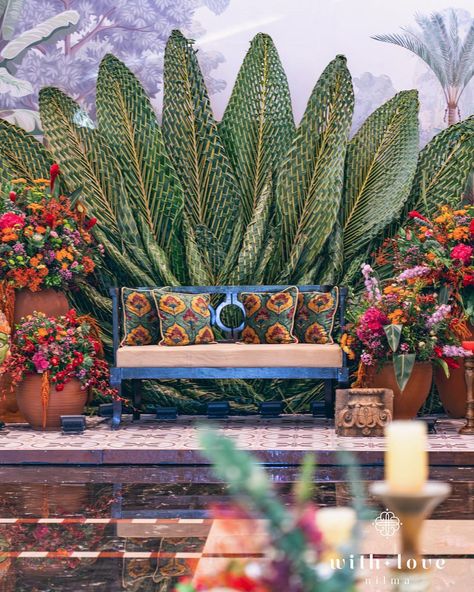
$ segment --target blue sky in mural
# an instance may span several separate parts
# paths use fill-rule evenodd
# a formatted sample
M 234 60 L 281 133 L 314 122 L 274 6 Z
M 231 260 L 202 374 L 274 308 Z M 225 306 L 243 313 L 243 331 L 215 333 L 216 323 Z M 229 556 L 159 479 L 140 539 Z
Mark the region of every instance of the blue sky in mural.
M 95 80 L 99 61 L 106 52 L 114 53 L 135 72 L 153 98 L 156 109 L 160 110 L 163 50 L 171 29 L 178 28 L 195 40 L 217 117 L 221 117 L 238 70 L 252 37 L 259 31 L 267 32 L 274 38 L 289 79 L 296 119 L 300 118 L 313 85 L 326 64 L 338 53 L 345 53 L 354 79 L 357 101 L 354 127 L 376 107 L 399 90 L 413 88 L 420 89 L 422 142 L 446 125 L 444 120 L 445 104 L 438 82 L 421 61 L 404 49 L 375 41 L 370 36 L 399 31 L 400 27 L 413 24 L 415 11 L 423 14 L 446 10 L 450 5 L 444 0 L 399 0 L 395 3 L 377 0 L 153 0 L 10 0 L 9 28 L 5 26 L 5 14 L 0 37 L 0 115 L 29 128 L 39 124 L 35 115 L 38 89 L 47 85 L 59 86 L 93 112 Z M 455 6 L 462 30 L 466 30 L 472 20 L 472 0 L 459 0 Z M 460 103 L 462 118 L 474 112 L 474 82 L 470 83 Z M 5 59 L 5 48 L 13 59 Z

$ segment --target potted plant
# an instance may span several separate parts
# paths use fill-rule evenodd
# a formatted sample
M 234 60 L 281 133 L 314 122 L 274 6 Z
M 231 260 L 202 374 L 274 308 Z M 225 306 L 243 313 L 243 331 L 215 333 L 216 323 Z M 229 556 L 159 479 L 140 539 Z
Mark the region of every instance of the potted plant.
M 58 316 L 67 312 L 69 306 L 64 292 L 74 287 L 78 281 L 93 272 L 102 247 L 94 242 L 90 231 L 96 222 L 95 218 L 86 219 L 84 207 L 72 198 L 59 194 L 58 185 L 54 183 L 59 171 L 58 165 L 52 165 L 50 179 L 36 179 L 31 185 L 24 179 L 13 180 L 8 196 L 0 200 L 0 305 L 12 327 L 23 317 L 35 311 L 43 312 L 49 316 Z
M 17 401 L 20 411 L 34 429 L 54 429 L 60 427 L 60 415 L 81 414 L 89 393 L 96 390 L 105 395 L 112 395 L 116 393 L 109 385 L 109 368 L 102 356 L 102 346 L 92 319 L 85 317 L 78 317 L 73 309 L 64 316 L 54 318 L 38 312 L 23 319 L 16 327 L 9 356 L 0 367 L 0 373 L 7 373 L 11 376 L 12 388 L 16 387 Z
M 438 303 L 435 294 L 424 292 L 424 282 L 417 279 L 406 281 L 407 277 L 401 277 L 382 288 L 370 265 L 362 265 L 362 271 L 365 281 L 365 292 L 360 298 L 354 301 L 349 311 L 349 323 L 340 343 L 350 357 L 359 359 L 358 377 L 355 386 L 367 386 L 392 389 L 394 393 L 394 417 L 398 419 L 414 418 L 429 394 L 432 381 L 432 362 L 437 363 L 448 375 L 450 367 L 456 366 L 455 357 L 469 355 L 461 346 L 456 331 L 459 320 L 453 316 L 450 305 Z
M 397 279 L 417 280 L 424 285 L 425 290 L 438 294 L 438 303 L 451 305 L 451 314 L 459 319 L 455 329 L 460 339 L 472 339 L 474 334 L 474 206 L 468 206 L 457 209 L 443 205 L 431 220 L 416 211 L 409 212 L 409 222 L 399 235 L 387 243 L 385 251 L 390 253 L 390 257 L 397 274 Z M 465 417 L 467 393 L 464 377 L 464 359 L 460 357 L 451 364 L 449 375 L 439 367 L 435 368 L 435 382 L 442 402 L 448 414 L 454 417 Z

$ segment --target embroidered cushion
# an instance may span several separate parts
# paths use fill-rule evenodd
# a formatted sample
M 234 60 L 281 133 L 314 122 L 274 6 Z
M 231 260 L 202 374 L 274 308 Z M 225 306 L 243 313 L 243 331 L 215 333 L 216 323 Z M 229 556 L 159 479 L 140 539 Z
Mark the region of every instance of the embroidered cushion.
M 174 292 L 154 291 L 154 295 L 156 300 L 161 326 L 162 339 L 159 345 L 172 346 L 180 346 L 211 343 L 215 342 L 215 337 L 211 326 L 210 299 L 210 294 L 191 294 Z
M 336 287 L 329 292 L 300 292 L 298 296 L 298 304 L 295 319 L 294 332 L 300 343 L 326 344 L 330 344 L 334 343 L 332 334 L 334 326 L 336 314 L 339 302 L 339 289 Z
M 293 328 L 297 302 L 298 291 L 296 287 L 291 287 L 281 292 L 275 293 L 264 292 L 248 293 L 241 293 L 238 297 L 245 309 L 246 313 L 245 325 L 241 335 L 241 340 L 245 343 L 257 344 L 262 343 L 280 344 L 297 343 L 297 339 L 293 333 Z
M 124 319 L 123 325 L 124 329 L 124 336 L 120 345 L 141 346 L 159 343 L 160 335 L 160 325 L 154 297 L 151 290 L 138 290 L 125 287 L 121 289 L 122 308 Z

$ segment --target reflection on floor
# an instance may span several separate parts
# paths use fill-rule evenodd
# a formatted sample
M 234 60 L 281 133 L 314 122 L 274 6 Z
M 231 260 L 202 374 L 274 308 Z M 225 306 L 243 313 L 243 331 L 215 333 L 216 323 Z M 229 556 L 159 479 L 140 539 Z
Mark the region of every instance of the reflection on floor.
M 74 467 L 0 467 L 0 592 L 100 591 L 169 592 L 181 576 L 215 569 L 231 557 L 244 557 L 253 561 L 264 561 L 259 543 L 264 536 L 261 524 L 252 524 L 249 537 L 249 521 L 217 518 L 208 508 L 218 508 L 229 499 L 226 487 L 214 478 L 209 467 L 181 467 L 78 468 Z M 471 589 L 474 573 L 474 489 L 473 468 L 431 467 L 431 477 L 452 482 L 453 492 L 449 499 L 437 509 L 425 528 L 422 551 L 433 559 L 445 559 L 444 569 L 433 569 L 434 591 Z M 361 576 L 360 590 L 390 590 L 390 578 L 385 563 L 397 550 L 394 539 L 383 539 L 369 521 L 365 526 L 361 554 L 375 553 L 380 559 L 380 565 Z M 351 496 L 341 467 L 319 467 L 315 501 L 321 506 L 346 504 Z M 268 467 L 268 471 L 282 499 L 289 500 L 297 472 L 296 467 Z M 381 467 L 361 467 L 364 483 L 381 478 Z M 369 497 L 368 501 L 376 514 L 382 509 Z

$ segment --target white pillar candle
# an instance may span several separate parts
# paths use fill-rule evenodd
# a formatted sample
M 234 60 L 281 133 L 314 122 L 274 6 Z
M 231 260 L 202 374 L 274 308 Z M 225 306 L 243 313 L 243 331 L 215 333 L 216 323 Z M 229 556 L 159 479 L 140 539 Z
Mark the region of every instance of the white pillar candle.
M 405 421 L 398 420 L 389 423 L 385 430 L 386 442 L 385 465 L 385 476 L 390 492 L 407 494 L 421 492 L 428 476 L 428 454 L 427 427 L 424 422 L 411 420 Z
M 347 507 L 333 507 L 329 508 L 321 508 L 316 511 L 316 526 L 322 535 L 324 544 L 331 548 L 336 549 L 349 542 L 353 528 L 356 522 L 356 514 L 353 508 Z

